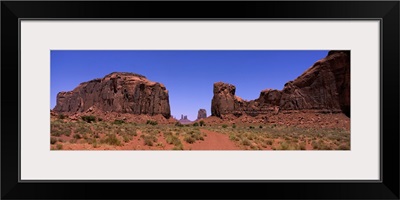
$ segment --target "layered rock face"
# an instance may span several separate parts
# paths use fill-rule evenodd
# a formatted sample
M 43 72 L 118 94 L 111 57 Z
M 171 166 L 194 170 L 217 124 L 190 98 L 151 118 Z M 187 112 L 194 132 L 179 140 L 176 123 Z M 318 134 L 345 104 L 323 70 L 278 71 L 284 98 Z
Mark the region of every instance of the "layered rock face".
M 342 112 L 350 117 L 350 51 L 330 51 L 326 57 L 318 61 L 301 75 L 293 81 L 287 82 L 282 90 L 265 90 L 261 91 L 259 98 L 251 101 L 245 101 L 235 95 L 235 86 L 225 83 L 219 82 L 214 84 L 214 96 L 212 100 L 212 105 L 211 109 L 212 115 L 220 117 L 225 114 L 233 114 L 237 116 L 244 114 L 255 116 L 261 114 L 276 112 L 280 110 L 322 110 L 334 112 Z
M 76 113 L 83 112 L 89 109 L 95 108 L 97 110 L 113 112 L 137 114 L 156 115 L 161 114 L 166 118 L 170 118 L 170 109 L 168 92 L 163 84 L 150 81 L 144 76 L 138 74 L 130 73 L 115 72 L 105 76 L 104 78 L 96 79 L 82 83 L 72 91 L 66 92 L 61 92 L 57 94 L 57 103 L 53 111 L 57 112 Z
M 206 118 L 207 117 L 207 113 L 205 109 L 199 109 L 198 113 L 197 120 Z

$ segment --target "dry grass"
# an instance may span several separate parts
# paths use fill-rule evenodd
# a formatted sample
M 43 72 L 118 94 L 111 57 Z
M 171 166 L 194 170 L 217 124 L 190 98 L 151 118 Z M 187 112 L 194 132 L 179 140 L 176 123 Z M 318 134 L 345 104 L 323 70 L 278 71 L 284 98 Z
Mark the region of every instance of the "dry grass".
M 86 143 L 91 145 L 95 148 L 105 145 L 120 146 L 130 142 L 136 138 L 142 140 L 145 146 L 164 148 L 168 145 L 173 145 L 173 150 L 184 150 L 183 143 L 192 144 L 206 139 L 206 135 L 199 130 L 204 129 L 228 135 L 230 140 L 245 149 L 254 150 L 261 150 L 265 149 L 276 150 L 350 150 L 350 135 L 349 131 L 338 129 L 322 129 L 290 127 L 282 125 L 270 124 L 254 124 L 250 125 L 230 124 L 200 126 L 204 123 L 199 123 L 199 126 L 180 126 L 159 124 L 153 121 L 146 124 L 126 123 L 118 123 L 99 121 L 88 123 L 84 121 L 72 122 L 67 122 L 60 119 L 51 121 L 51 135 L 50 142 L 53 149 L 57 149 L 57 145 L 67 143 Z M 163 141 L 158 141 L 158 137 L 163 137 Z M 137 133 L 141 133 L 139 138 Z

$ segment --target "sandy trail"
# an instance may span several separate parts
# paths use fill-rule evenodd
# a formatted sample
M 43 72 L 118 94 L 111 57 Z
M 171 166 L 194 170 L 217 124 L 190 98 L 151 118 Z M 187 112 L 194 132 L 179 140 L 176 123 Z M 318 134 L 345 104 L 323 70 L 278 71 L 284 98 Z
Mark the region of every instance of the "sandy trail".
M 241 149 L 237 146 L 236 146 L 234 142 L 230 140 L 228 136 L 220 133 L 214 132 L 209 130 L 201 129 L 200 131 L 208 135 L 204 137 L 204 141 L 197 141 L 193 144 L 190 144 L 184 143 L 184 149 L 187 150 L 239 150 Z

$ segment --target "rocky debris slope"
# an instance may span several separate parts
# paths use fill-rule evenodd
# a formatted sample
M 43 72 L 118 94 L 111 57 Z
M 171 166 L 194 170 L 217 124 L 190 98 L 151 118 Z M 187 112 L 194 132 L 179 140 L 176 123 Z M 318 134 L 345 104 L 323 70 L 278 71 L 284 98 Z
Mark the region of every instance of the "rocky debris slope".
M 330 51 L 326 57 L 318 61 L 301 75 L 293 81 L 287 82 L 282 90 L 273 90 L 269 89 L 261 91 L 259 98 L 250 101 L 246 101 L 235 95 L 236 86 L 226 83 L 218 82 L 214 84 L 212 104 L 211 108 L 212 116 L 223 117 L 223 115 L 235 115 L 237 118 L 244 114 L 252 116 L 257 116 L 261 114 L 265 114 L 269 115 L 278 113 L 282 110 L 310 110 L 322 112 L 337 113 L 343 113 L 350 118 L 350 51 Z
M 205 109 L 199 109 L 198 113 L 197 120 L 203 119 L 207 117 L 207 113 Z
M 80 113 L 95 109 L 99 111 L 121 113 L 140 114 L 151 115 L 151 116 L 160 114 L 166 118 L 170 118 L 170 113 L 169 96 L 168 91 L 164 85 L 160 83 L 150 81 L 144 76 L 138 74 L 132 73 L 115 72 L 105 76 L 104 78 L 95 79 L 87 82 L 82 83 L 72 91 L 57 93 L 57 103 L 53 110 L 54 112 L 63 113 Z

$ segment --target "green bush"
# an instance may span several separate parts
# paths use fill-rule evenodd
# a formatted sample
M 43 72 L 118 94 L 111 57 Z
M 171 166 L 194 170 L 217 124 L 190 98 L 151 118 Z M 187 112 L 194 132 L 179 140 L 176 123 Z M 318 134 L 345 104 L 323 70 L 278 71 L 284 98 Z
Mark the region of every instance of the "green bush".
M 229 126 L 225 124 L 222 125 L 223 128 L 227 128 Z
M 197 126 L 199 126 L 199 124 L 200 123 L 196 122 L 192 125 L 196 127 Z
M 299 146 L 300 150 L 306 150 L 306 143 L 305 142 L 301 142 Z
M 232 128 L 236 128 L 236 124 L 234 124 L 233 123 Z
M 125 134 L 124 136 L 123 134 L 123 139 L 125 143 L 129 142 L 132 138 L 131 136 Z
M 106 138 L 101 139 L 101 141 L 99 142 L 103 143 L 116 146 L 120 146 L 121 145 L 121 141 L 119 140 L 115 134 L 110 134 L 105 137 Z
M 148 146 L 153 146 L 153 141 L 151 139 L 147 138 L 144 139 L 144 144 Z
M 254 129 L 256 127 L 252 126 L 249 126 L 249 129 Z
M 97 119 L 99 122 L 104 120 L 101 118 L 97 118 Z
M 246 146 L 250 146 L 251 144 L 251 142 L 247 139 L 243 139 L 242 142 L 242 144 Z
M 179 122 L 177 122 L 176 121 L 175 126 L 182 127 L 184 126 Z
M 86 122 L 88 123 L 95 122 L 96 121 L 96 117 L 91 115 L 87 116 L 81 116 L 81 119 Z
M 167 135 L 165 139 L 166 139 L 166 141 L 168 144 L 172 144 L 177 145 L 181 143 L 181 141 L 179 140 L 180 139 L 172 135 Z
M 125 121 L 124 120 L 120 120 L 116 119 L 118 120 L 114 120 L 113 124 L 120 125 L 125 123 Z
M 205 126 L 206 125 L 204 121 L 202 119 L 199 123 L 200 126 Z
M 261 129 L 264 127 L 261 125 L 258 127 Z
M 63 149 L 63 145 L 61 144 L 57 144 L 56 146 L 56 150 L 62 150 Z
M 155 125 L 159 124 L 158 123 L 157 121 L 147 120 L 146 124 Z
M 77 139 L 81 139 L 83 137 L 79 134 L 74 134 L 73 138 Z
M 73 138 L 69 140 L 69 143 L 73 144 L 77 142 L 77 139 Z
M 184 140 L 188 143 L 191 144 L 193 144 L 196 140 L 196 139 L 190 136 L 185 136 Z
M 65 119 L 67 117 L 63 114 L 61 114 L 57 117 L 59 117 L 59 119 Z
M 339 146 L 339 150 L 350 150 L 350 149 L 349 145 L 343 144 Z
M 288 150 L 289 148 L 289 144 L 285 142 L 282 142 L 280 145 L 280 150 Z
M 50 138 L 50 143 L 53 144 L 55 144 L 57 142 L 57 138 L 53 137 Z
M 235 135 L 231 134 L 230 133 L 229 138 L 230 140 L 235 141 L 236 141 L 236 139 Z
M 183 150 L 183 145 L 181 144 L 177 145 L 175 145 L 172 150 Z

